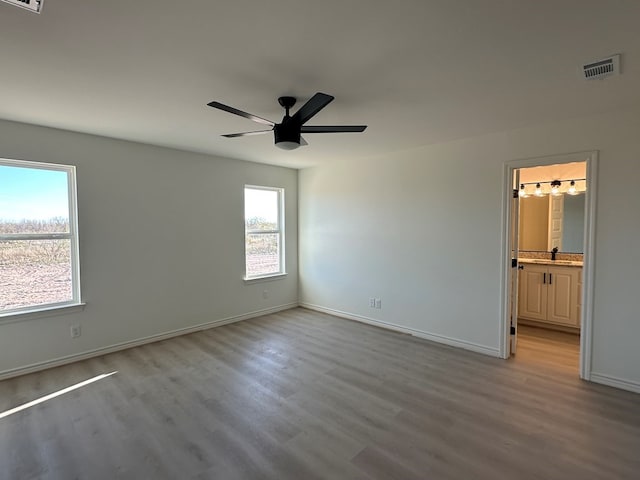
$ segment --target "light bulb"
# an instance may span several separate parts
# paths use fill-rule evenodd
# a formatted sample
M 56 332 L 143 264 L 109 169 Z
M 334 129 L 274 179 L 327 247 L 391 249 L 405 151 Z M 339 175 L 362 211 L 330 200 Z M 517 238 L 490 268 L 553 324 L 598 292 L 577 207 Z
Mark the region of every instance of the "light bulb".
M 528 195 L 525 190 L 525 185 L 521 183 L 519 193 L 519 197 L 524 198 L 528 197 Z
M 577 195 L 578 192 L 577 192 L 574 179 L 570 182 L 570 186 L 567 192 L 568 194 L 573 195 Z
M 557 180 L 554 180 L 551 184 L 551 194 L 555 196 L 557 196 L 560 194 L 560 190 L 561 182 Z
M 542 189 L 541 190 L 541 185 L 542 184 L 538 183 L 536 185 L 535 195 L 539 197 L 543 196 Z

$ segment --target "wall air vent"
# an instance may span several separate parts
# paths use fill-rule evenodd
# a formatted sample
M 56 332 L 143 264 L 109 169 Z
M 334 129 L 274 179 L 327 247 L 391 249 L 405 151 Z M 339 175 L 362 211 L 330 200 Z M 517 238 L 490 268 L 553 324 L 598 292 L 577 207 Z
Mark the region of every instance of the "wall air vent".
M 0 0 L 1 1 L 13 5 L 23 8 L 36 13 L 40 13 L 42 6 L 44 0 Z
M 583 70 L 584 78 L 588 80 L 595 79 L 600 79 L 612 75 L 618 75 L 620 72 L 620 55 L 613 55 L 613 56 L 591 63 L 583 65 Z

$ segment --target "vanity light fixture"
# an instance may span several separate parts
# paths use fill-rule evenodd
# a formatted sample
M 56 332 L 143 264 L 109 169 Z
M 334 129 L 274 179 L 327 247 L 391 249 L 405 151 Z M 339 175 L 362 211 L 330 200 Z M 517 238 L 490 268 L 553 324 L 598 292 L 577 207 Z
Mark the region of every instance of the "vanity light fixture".
M 541 197 L 544 195 L 541 188 L 541 184 L 539 183 L 537 183 L 536 186 L 535 193 L 534 191 L 535 196 L 540 197 Z
M 537 197 L 542 197 L 549 193 L 549 190 L 543 190 L 542 185 L 546 184 L 550 184 L 550 193 L 555 196 L 564 194 L 577 195 L 586 192 L 586 178 L 579 178 L 577 179 L 565 179 L 561 180 L 557 179 L 552 181 L 542 181 L 524 182 L 520 184 L 520 188 L 517 195 L 521 198 L 525 198 L 531 196 L 532 194 Z M 535 185 L 535 189 L 533 192 L 529 189 L 529 185 Z

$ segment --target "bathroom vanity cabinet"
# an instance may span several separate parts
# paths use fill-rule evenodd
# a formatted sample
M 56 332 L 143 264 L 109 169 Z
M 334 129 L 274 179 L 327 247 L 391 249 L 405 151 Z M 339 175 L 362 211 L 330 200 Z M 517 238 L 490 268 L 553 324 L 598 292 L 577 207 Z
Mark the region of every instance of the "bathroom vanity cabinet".
M 520 263 L 518 311 L 518 319 L 528 320 L 566 327 L 580 328 L 580 301 L 582 266 L 563 266 L 535 263 Z

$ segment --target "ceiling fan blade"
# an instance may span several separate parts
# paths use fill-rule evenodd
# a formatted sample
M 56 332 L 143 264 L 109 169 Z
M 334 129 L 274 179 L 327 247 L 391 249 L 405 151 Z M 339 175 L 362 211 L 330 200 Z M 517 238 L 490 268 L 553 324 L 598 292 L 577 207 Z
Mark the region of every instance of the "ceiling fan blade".
M 223 104 L 215 101 L 213 101 L 207 104 L 209 106 L 215 108 L 237 115 L 259 123 L 265 124 L 274 127 L 275 123 L 268 120 L 246 112 L 237 109 Z
M 331 102 L 334 98 L 333 96 L 318 92 L 309 100 L 292 116 L 292 120 L 300 123 L 301 125 L 305 123 Z
M 364 131 L 368 127 L 365 125 L 353 125 L 349 126 L 301 126 L 301 133 L 338 133 L 347 132 L 359 133 Z
M 222 136 L 228 138 L 232 138 L 239 137 L 257 135 L 269 133 L 273 131 L 274 130 L 262 130 L 260 131 L 245 132 L 239 133 L 225 134 L 220 136 Z

